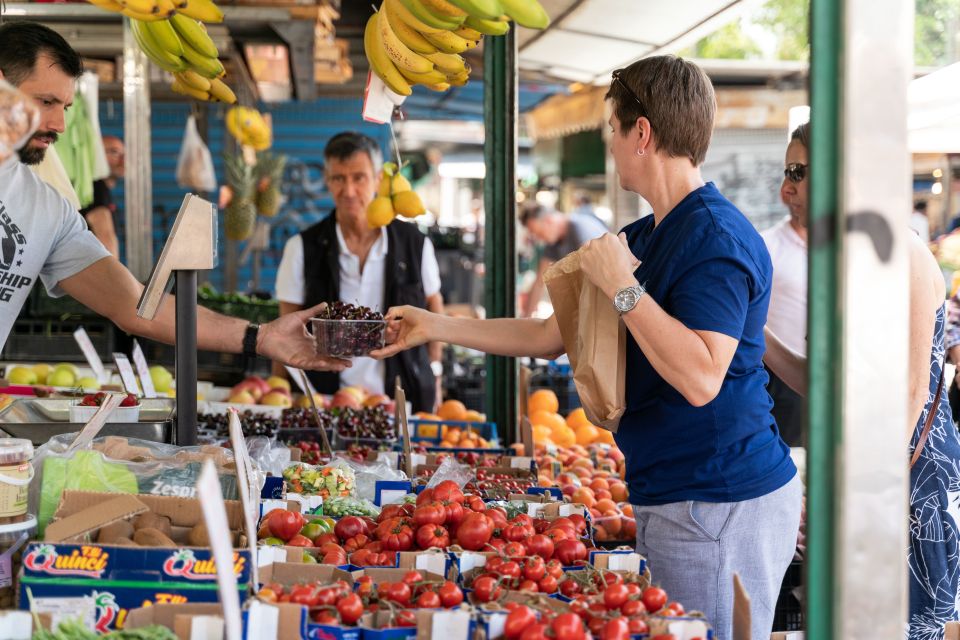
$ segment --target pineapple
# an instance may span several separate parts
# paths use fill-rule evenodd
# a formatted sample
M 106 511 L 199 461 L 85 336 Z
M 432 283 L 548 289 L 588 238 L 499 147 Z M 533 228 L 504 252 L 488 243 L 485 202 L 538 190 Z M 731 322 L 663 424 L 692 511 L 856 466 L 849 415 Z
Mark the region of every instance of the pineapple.
M 256 171 L 258 178 L 257 183 L 256 206 L 259 214 L 268 217 L 274 217 L 279 211 L 282 199 L 280 188 L 283 173 L 287 159 L 285 155 L 275 155 L 268 152 L 261 152 L 258 156 Z
M 246 164 L 242 156 L 238 155 L 225 155 L 225 162 L 227 170 L 227 181 L 233 192 L 233 196 L 226 208 L 224 219 L 224 226 L 225 234 L 228 239 L 240 241 L 248 239 L 253 233 L 255 225 L 257 210 L 254 200 L 254 183 L 253 168 Z

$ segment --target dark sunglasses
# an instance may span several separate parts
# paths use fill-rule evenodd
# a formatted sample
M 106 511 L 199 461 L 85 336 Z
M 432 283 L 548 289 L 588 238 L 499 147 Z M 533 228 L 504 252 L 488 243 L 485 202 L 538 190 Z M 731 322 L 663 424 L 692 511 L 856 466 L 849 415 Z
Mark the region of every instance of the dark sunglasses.
M 642 112 L 646 111 L 642 102 L 635 92 L 622 80 L 620 76 L 624 69 L 618 69 L 612 72 L 612 77 L 613 81 L 619 83 L 622 88 L 636 101 Z
M 800 163 L 792 163 L 787 165 L 783 172 L 786 179 L 793 183 L 800 183 L 805 179 L 807 172 L 807 165 Z

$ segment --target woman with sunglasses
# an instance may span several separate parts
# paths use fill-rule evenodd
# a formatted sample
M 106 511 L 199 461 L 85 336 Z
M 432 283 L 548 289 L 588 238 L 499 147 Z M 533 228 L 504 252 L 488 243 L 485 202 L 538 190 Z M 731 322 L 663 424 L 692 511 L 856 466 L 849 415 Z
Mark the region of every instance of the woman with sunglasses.
M 909 574 L 909 597 L 908 636 L 909 640 L 924 640 L 943 637 L 944 623 L 960 618 L 957 602 L 960 595 L 960 436 L 952 420 L 943 373 L 945 346 L 945 282 L 936 260 L 920 238 L 913 232 L 906 234 L 909 244 L 911 277 L 907 440 L 911 457 L 908 560 Z M 808 211 L 807 148 L 807 125 L 802 125 L 802 135 L 795 132 L 786 152 L 785 173 L 781 194 L 790 211 L 806 223 Z M 806 356 L 789 349 L 768 326 L 766 332 L 767 351 L 763 360 L 772 371 L 799 394 L 805 395 L 807 378 Z
M 640 194 L 652 207 L 654 213 L 627 226 L 618 236 L 606 234 L 581 248 L 581 271 L 607 295 L 627 326 L 626 409 L 614 438 L 626 457 L 626 478 L 637 524 L 637 550 L 647 558 L 654 578 L 675 600 L 704 613 L 722 640 L 732 638 L 733 574 L 738 572 L 753 602 L 752 638 L 769 637 L 782 578 L 794 554 L 801 509 L 801 487 L 787 447 L 779 437 L 765 385 L 763 329 L 770 295 L 772 268 L 764 242 L 746 218 L 699 173 L 712 133 L 716 103 L 712 83 L 698 66 L 673 56 L 646 58 L 614 73 L 606 98 L 612 103 L 610 147 L 622 188 Z M 446 318 L 406 307 L 389 310 L 391 344 L 380 356 L 436 339 L 500 355 L 554 357 L 564 350 L 556 318 L 475 320 Z

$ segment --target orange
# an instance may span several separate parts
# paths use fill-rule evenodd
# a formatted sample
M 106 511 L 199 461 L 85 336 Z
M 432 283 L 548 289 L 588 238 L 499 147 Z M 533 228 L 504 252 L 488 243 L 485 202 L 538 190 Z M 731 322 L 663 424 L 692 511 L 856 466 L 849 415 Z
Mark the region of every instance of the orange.
M 557 396 L 552 390 L 546 389 L 539 389 L 531 394 L 528 399 L 528 411 L 532 414 L 538 411 L 542 410 L 555 413 L 559 410 L 559 402 Z
M 424 412 L 417 412 L 414 416 L 423 420 L 434 421 L 439 421 L 443 419 L 438 415 L 430 413 Z
M 597 442 L 605 444 L 614 445 L 615 443 L 613 436 L 613 433 L 605 429 L 598 428 L 598 435 Z
M 574 429 L 582 426 L 591 424 L 586 416 L 583 408 L 577 408 L 568 415 L 566 419 L 567 425 Z
M 613 500 L 617 502 L 624 502 L 628 500 L 628 496 L 626 486 L 623 482 L 615 481 L 610 484 L 609 489 Z
M 599 499 L 596 503 L 595 508 L 601 512 L 610 511 L 617 511 L 617 506 L 612 500 L 608 499 Z
M 466 420 L 467 414 L 467 410 L 463 403 L 457 400 L 447 400 L 442 403 L 438 411 L 438 415 L 445 420 L 456 421 L 461 422 Z
M 575 504 L 582 504 L 588 508 L 592 508 L 595 504 L 595 499 L 592 491 L 587 487 L 581 487 L 576 489 L 571 496 L 571 501 Z
M 575 429 L 576 439 L 577 444 L 584 445 L 590 444 L 596 441 L 599 436 L 599 430 L 594 426 L 588 423 L 576 427 L 570 426 Z
M 533 428 L 533 438 L 535 443 L 540 443 L 550 439 L 552 435 L 552 431 L 549 427 L 542 425 L 537 424 Z
M 595 490 L 595 495 L 599 501 L 599 499 L 612 499 L 612 495 L 609 490 L 604 489 Z
M 534 425 L 543 425 L 555 430 L 560 427 L 567 427 L 566 423 L 560 415 L 553 412 L 543 410 L 539 410 L 530 414 L 530 422 Z
M 599 477 L 595 477 L 590 484 L 591 489 L 595 491 L 602 490 L 609 490 L 609 484 L 607 480 L 603 478 Z
M 563 447 L 568 447 L 574 444 L 576 440 L 576 436 L 573 430 L 564 425 L 564 426 L 553 430 L 552 438 L 557 445 Z
M 474 410 L 466 411 L 465 421 L 472 422 L 485 422 L 486 418 L 484 415 Z
M 442 448 L 453 448 L 457 447 L 457 444 L 448 440 L 442 440 L 440 444 L 441 449 Z
M 461 429 L 457 427 L 449 427 L 444 424 L 443 431 L 443 438 L 449 440 L 453 442 L 457 442 L 461 439 L 462 435 Z

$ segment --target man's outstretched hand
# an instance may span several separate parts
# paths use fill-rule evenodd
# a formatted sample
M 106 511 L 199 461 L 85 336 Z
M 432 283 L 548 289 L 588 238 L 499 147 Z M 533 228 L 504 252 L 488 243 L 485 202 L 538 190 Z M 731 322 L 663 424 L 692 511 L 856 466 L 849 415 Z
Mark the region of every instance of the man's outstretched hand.
M 279 361 L 292 367 L 308 370 L 329 371 L 340 372 L 351 366 L 351 361 L 343 359 L 316 355 L 314 337 L 307 332 L 306 325 L 310 318 L 315 317 L 325 308 L 326 304 L 322 303 L 311 308 L 285 315 L 261 327 L 258 336 L 257 352 L 267 358 Z

